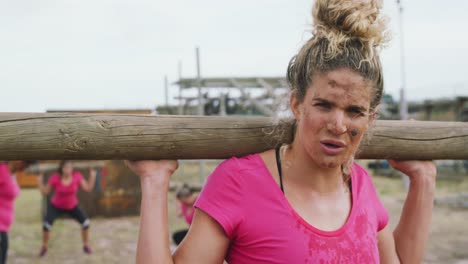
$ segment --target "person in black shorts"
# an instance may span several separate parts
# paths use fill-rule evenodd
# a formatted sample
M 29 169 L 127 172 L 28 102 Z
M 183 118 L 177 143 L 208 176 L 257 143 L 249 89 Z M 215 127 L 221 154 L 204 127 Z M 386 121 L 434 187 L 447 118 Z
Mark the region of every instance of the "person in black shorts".
M 43 243 L 39 254 L 41 257 L 45 255 L 47 251 L 47 245 L 49 240 L 50 230 L 55 219 L 62 214 L 67 214 L 71 217 L 79 222 L 82 228 L 83 251 L 88 254 L 92 252 L 88 242 L 88 230 L 90 221 L 84 212 L 79 208 L 78 201 L 76 194 L 80 186 L 84 191 L 89 192 L 94 188 L 96 176 L 96 171 L 90 168 L 90 176 L 89 181 L 84 179 L 80 172 L 73 170 L 73 166 L 71 162 L 66 160 L 61 162 L 57 173 L 53 173 L 46 184 L 44 184 L 42 175 L 40 175 L 38 182 L 39 189 L 43 195 L 48 195 L 54 189 L 54 193 L 48 205 L 47 212 L 43 224 Z

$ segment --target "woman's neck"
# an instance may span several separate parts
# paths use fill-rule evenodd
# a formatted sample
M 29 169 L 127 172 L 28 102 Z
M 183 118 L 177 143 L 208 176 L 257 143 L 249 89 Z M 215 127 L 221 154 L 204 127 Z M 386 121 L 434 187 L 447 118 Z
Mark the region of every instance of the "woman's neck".
M 71 178 L 72 174 L 65 174 L 65 173 L 61 175 L 61 179 L 65 180 Z
M 313 159 L 310 158 L 303 147 L 294 145 L 294 143 L 280 151 L 282 155 L 281 155 L 283 167 L 283 172 L 284 178 L 296 187 L 311 190 L 317 193 L 323 193 L 323 194 L 336 192 L 342 189 L 343 185 L 343 174 L 340 166 L 333 168 L 324 168 L 315 163 Z

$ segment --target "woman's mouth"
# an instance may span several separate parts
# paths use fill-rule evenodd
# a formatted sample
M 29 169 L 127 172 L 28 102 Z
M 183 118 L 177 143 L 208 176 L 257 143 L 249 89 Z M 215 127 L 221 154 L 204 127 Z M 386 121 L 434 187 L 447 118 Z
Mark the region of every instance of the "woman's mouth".
M 333 148 L 339 148 L 339 146 L 333 144 L 327 143 L 322 143 L 328 147 Z
M 334 140 L 323 140 L 321 141 L 320 142 L 321 146 L 325 153 L 329 155 L 336 155 L 343 151 L 345 147 L 345 145 L 343 142 Z

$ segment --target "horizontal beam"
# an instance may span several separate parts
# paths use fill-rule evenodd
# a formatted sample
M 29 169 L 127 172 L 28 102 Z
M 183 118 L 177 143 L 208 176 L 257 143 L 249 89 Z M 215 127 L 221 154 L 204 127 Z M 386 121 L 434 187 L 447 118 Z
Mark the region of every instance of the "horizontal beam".
M 259 88 L 264 88 L 264 86 L 257 82 L 259 78 L 260 78 L 273 87 L 278 88 L 284 88 L 288 87 L 285 81 L 285 77 L 226 77 L 204 78 L 201 79 L 201 84 L 202 88 Z M 184 89 L 189 88 L 193 88 L 198 86 L 198 78 L 183 78 L 174 83 Z
M 59 167 L 59 163 L 57 162 L 55 163 L 36 163 L 29 166 L 28 166 L 26 170 L 28 173 L 32 173 L 36 174 L 48 172 L 53 171 L 57 171 Z M 92 168 L 94 169 L 99 168 L 101 168 L 105 166 L 105 162 L 101 160 L 93 160 L 89 161 L 77 161 L 73 162 L 73 168 L 76 169 L 82 169 L 84 170 Z
M 270 118 L 262 117 L 216 117 L 107 114 L 78 114 L 0 113 L 0 160 L 48 160 L 71 159 L 81 160 L 158 159 L 221 159 L 264 151 L 275 146 L 278 142 L 265 135 L 276 126 Z M 468 123 L 454 122 L 390 121 L 376 121 L 369 133 L 363 140 L 358 158 L 365 159 L 468 159 Z

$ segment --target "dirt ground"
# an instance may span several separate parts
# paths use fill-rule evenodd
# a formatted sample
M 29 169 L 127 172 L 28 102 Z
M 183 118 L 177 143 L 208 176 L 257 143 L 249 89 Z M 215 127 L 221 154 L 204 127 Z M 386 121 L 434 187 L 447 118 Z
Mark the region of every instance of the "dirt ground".
M 83 254 L 79 226 L 71 220 L 65 219 L 58 220 L 53 227 L 48 255 L 41 259 L 37 257 L 41 243 L 40 198 L 39 192 L 34 189 L 25 189 L 21 194 L 16 203 L 16 220 L 10 231 L 9 263 L 126 263 L 134 263 L 135 259 L 139 217 L 101 218 L 92 219 L 90 240 L 94 253 L 90 256 Z M 459 264 L 468 263 L 468 228 L 467 224 L 468 210 L 465 210 L 436 206 L 434 210 L 432 228 L 425 259 L 425 263 L 454 263 Z M 390 225 L 394 227 L 397 223 L 405 196 L 405 193 L 400 180 L 396 178 L 374 177 L 375 183 L 383 201 L 390 213 Z M 437 197 L 441 197 L 458 192 L 468 192 L 468 178 L 461 182 L 444 182 L 438 183 Z M 170 211 L 170 230 L 173 231 L 186 226 L 182 220 L 175 217 L 173 199 L 171 194 Z

